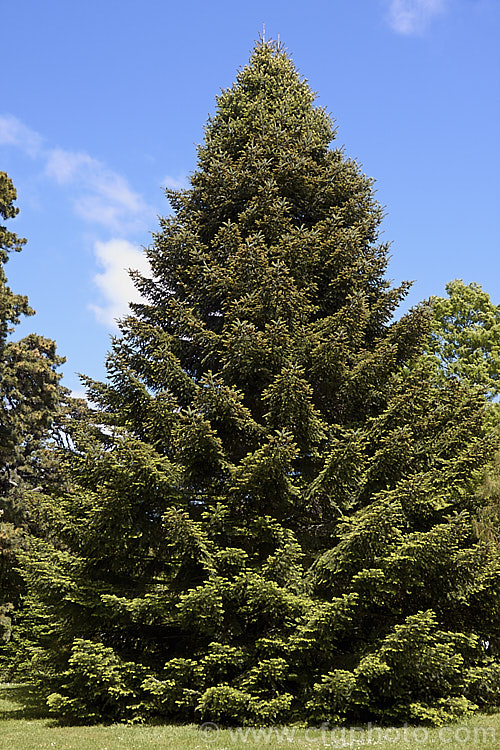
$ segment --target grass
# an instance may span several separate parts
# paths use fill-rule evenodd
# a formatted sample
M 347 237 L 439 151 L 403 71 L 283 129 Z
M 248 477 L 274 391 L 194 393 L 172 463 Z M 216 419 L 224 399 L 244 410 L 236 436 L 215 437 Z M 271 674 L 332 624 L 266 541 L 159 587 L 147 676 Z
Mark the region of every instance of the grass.
M 271 750 L 321 750 L 325 748 L 355 748 L 359 750 L 419 750 L 427 748 L 434 750 L 500 750 L 500 715 L 479 715 L 459 724 L 436 729 L 410 727 L 402 728 L 379 728 L 319 730 L 315 729 L 304 730 L 291 727 L 264 729 L 239 729 L 215 731 L 201 731 L 197 726 L 133 726 L 121 725 L 78 727 L 55 727 L 40 711 L 26 687 L 22 685 L 0 685 L 0 750 L 205 750 L 260 750 L 264 748 Z

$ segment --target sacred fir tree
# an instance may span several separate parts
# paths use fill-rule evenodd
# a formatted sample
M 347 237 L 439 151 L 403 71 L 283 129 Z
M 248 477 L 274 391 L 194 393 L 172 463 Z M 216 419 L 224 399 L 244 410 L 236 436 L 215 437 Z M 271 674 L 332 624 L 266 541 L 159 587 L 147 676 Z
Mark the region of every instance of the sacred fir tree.
M 496 703 L 500 696 L 500 553 L 495 535 L 478 535 L 475 520 L 483 501 L 474 488 L 495 447 L 484 423 L 485 397 L 473 386 L 443 375 L 421 354 L 429 336 L 429 309 L 423 304 L 394 323 L 394 313 L 409 285 L 393 289 L 385 277 L 389 249 L 377 237 L 382 215 L 370 182 L 356 163 L 330 144 L 335 135 L 331 121 L 281 46 L 261 41 L 231 87 L 219 96 L 187 191 L 166 191 L 172 208 L 147 251 L 153 277 L 134 276 L 144 299 L 122 323 L 107 361 L 108 383 L 86 381 L 93 409 L 73 425 L 73 449 L 60 452 L 72 479 L 67 489 L 54 494 L 54 541 L 34 537 L 22 563 L 27 586 L 25 636 L 32 654 L 32 669 L 54 715 L 63 721 L 148 719 L 253 724 L 290 722 L 423 721 L 438 723 Z
M 6 668 L 7 655 L 11 655 L 11 617 L 22 592 L 22 581 L 15 567 L 17 552 L 26 544 L 26 535 L 31 532 L 41 533 L 48 530 L 44 512 L 45 502 L 41 484 L 48 488 L 58 473 L 44 450 L 44 442 L 49 436 L 65 392 L 58 384 L 60 376 L 55 370 L 64 360 L 57 356 L 54 342 L 36 334 L 30 334 L 17 342 L 10 337 L 22 317 L 35 314 L 28 304 L 27 297 L 14 293 L 7 284 L 5 269 L 10 253 L 21 251 L 26 241 L 4 226 L 0 226 L 0 676 Z M 20 210 L 14 205 L 17 195 L 12 182 L 6 173 L 0 171 L 0 220 L 12 220 Z

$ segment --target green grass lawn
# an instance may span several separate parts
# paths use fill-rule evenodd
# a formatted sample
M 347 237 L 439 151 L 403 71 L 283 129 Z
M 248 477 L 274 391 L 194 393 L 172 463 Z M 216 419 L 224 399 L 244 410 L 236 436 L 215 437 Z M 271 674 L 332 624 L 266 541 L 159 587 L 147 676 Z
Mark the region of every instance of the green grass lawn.
M 426 747 L 435 750 L 483 750 L 500 750 L 500 714 L 477 716 L 465 722 L 437 729 L 409 727 L 404 728 L 324 729 L 297 729 L 292 727 L 265 729 L 239 729 L 216 731 L 201 731 L 197 726 L 131 726 L 123 725 L 76 727 L 56 727 L 36 709 L 25 686 L 17 685 L 0 685 L 0 750 L 199 750 L 211 748 L 215 750 L 253 750 L 286 748 L 290 750 L 320 750 L 324 748 L 354 748 L 365 750 L 421 750 Z

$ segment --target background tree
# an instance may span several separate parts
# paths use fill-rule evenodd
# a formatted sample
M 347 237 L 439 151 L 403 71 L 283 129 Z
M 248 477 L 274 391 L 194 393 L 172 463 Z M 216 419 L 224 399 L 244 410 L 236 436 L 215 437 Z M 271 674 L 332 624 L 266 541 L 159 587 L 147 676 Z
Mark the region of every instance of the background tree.
M 86 381 L 94 412 L 73 421 L 74 449 L 65 456 L 74 484 L 52 497 L 64 521 L 57 528 L 57 542 L 34 538 L 24 560 L 36 671 L 51 708 L 60 719 L 81 721 L 153 716 L 185 720 L 200 718 L 237 723 L 274 723 L 282 721 L 425 720 L 437 723 L 497 700 L 500 668 L 480 642 L 498 631 L 498 548 L 477 537 L 474 522 L 481 502 L 475 491 L 476 477 L 494 449 L 483 420 L 484 397 L 460 381 L 442 378 L 421 355 L 429 337 L 429 308 L 421 305 L 394 323 L 393 314 L 409 285 L 393 289 L 385 278 L 388 247 L 377 240 L 382 213 L 373 195 L 373 185 L 353 160 L 329 145 L 335 134 L 330 120 L 280 45 L 259 43 L 234 85 L 218 97 L 216 115 L 209 120 L 189 190 L 166 192 L 174 213 L 163 219 L 147 254 L 154 278 L 135 277 L 144 299 L 121 324 L 107 361 L 109 382 Z
M 455 377 L 483 387 L 490 399 L 498 396 L 500 389 L 500 306 L 492 303 L 489 295 L 476 283 L 465 284 L 460 278 L 446 284 L 447 297 L 432 297 L 432 335 L 429 350 L 437 359 L 442 373 L 448 377 Z
M 58 381 L 60 376 L 55 370 L 64 360 L 57 356 L 54 342 L 34 333 L 16 342 L 9 337 L 22 316 L 35 314 L 28 304 L 27 297 L 16 294 L 8 287 L 5 268 L 10 253 L 21 251 L 26 241 L 0 225 L 0 644 L 8 642 L 10 635 L 11 614 L 20 597 L 21 581 L 13 566 L 16 551 L 24 545 L 26 529 L 40 528 L 43 504 L 41 490 L 48 485 L 49 476 L 54 472 L 41 450 L 44 440 L 49 434 L 62 394 Z M 0 217 L 5 220 L 15 218 L 19 209 L 14 206 L 16 191 L 7 174 L 0 172 Z
M 479 284 L 473 282 L 466 285 L 460 278 L 446 284 L 447 297 L 435 297 L 431 298 L 432 312 L 431 321 L 432 333 L 428 349 L 431 359 L 435 363 L 442 378 L 452 378 L 483 390 L 490 402 L 487 413 L 488 421 L 492 428 L 498 430 L 500 425 L 499 383 L 500 375 L 500 305 L 495 305 Z M 479 492 L 483 500 L 487 502 L 481 510 L 478 528 L 483 536 L 500 544 L 500 452 L 486 468 Z

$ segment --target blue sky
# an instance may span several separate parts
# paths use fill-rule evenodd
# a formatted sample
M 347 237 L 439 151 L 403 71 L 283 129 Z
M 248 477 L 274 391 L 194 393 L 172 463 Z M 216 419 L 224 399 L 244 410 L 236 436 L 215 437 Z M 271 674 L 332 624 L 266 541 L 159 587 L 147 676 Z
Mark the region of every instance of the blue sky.
M 29 297 L 38 314 L 16 329 L 16 337 L 33 330 L 56 340 L 61 354 L 67 357 L 63 383 L 78 391 L 77 371 L 101 379 L 110 335 L 117 333 L 112 319 L 125 313 L 133 291 L 124 268 L 146 268 L 140 247 L 149 244 L 159 216 L 169 211 L 162 187 L 184 186 L 196 163 L 196 144 L 203 139 L 203 125 L 215 106 L 214 95 L 233 82 L 237 68 L 245 64 L 264 23 L 267 36 L 280 37 L 338 126 L 337 144 L 362 164 L 363 172 L 375 178 L 379 200 L 386 208 L 383 238 L 393 242 L 390 278 L 416 280 L 408 302 L 413 304 L 433 294 L 443 294 L 445 282 L 456 277 L 481 283 L 496 303 L 500 303 L 499 222 L 500 209 L 499 90 L 500 59 L 500 3 L 496 0 L 282 0 L 241 4 L 226 0 L 171 2 L 152 0 L 88 0 L 79 4 L 60 0 L 19 0 L 2 7 L 2 90 L 0 108 L 0 168 L 14 179 L 21 214 L 9 227 L 29 239 L 25 250 L 11 259 L 6 269 L 12 289 Z

